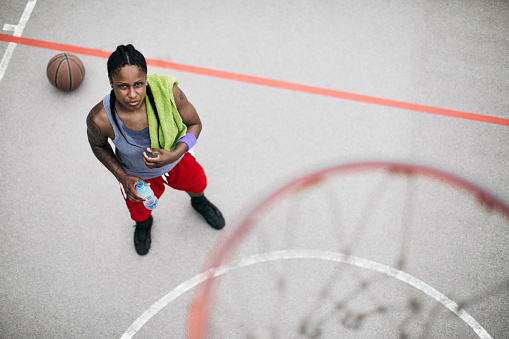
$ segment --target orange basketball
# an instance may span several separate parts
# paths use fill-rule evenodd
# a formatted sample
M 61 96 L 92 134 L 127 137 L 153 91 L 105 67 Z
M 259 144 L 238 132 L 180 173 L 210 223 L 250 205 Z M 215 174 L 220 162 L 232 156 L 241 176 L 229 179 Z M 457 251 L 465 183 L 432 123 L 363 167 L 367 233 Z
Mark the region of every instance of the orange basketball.
M 74 55 L 66 53 L 62 53 L 53 57 L 49 62 L 47 68 L 47 76 L 50 83 L 57 88 L 64 91 L 71 91 L 80 86 L 84 79 L 85 75 L 85 67 L 79 58 Z

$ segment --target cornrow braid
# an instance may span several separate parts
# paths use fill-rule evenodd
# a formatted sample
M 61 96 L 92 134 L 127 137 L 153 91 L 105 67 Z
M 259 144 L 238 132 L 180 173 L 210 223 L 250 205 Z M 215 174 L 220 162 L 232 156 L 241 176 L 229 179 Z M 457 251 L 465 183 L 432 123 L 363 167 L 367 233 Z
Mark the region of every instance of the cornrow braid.
M 159 131 L 160 122 L 157 109 L 155 102 L 154 97 L 149 84 L 147 83 L 146 89 L 146 93 L 149 99 L 150 104 L 154 111 L 155 116 L 157 121 L 157 129 L 155 130 Z M 163 148 L 160 142 L 160 140 L 158 137 L 159 148 L 161 149 Z
M 118 127 L 118 122 L 116 118 L 115 109 L 115 102 L 116 98 L 113 88 L 110 93 L 110 111 L 113 118 L 114 118 L 117 125 Z
M 107 64 L 108 76 L 111 78 L 118 70 L 127 65 L 133 65 L 138 67 L 145 73 L 147 73 L 147 66 L 146 61 L 142 53 L 135 49 L 133 45 L 129 44 L 127 45 L 119 45 L 116 50 L 112 53 L 108 59 Z
M 159 117 L 153 94 L 150 87 L 147 82 L 146 92 L 150 102 L 150 104 L 152 107 L 154 111 L 156 118 L 158 126 L 160 125 Z

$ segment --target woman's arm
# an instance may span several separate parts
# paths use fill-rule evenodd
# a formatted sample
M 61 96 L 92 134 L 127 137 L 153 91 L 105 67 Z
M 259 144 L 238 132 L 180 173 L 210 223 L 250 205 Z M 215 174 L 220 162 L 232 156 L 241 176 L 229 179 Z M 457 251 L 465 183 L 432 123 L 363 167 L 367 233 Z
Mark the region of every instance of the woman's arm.
M 88 115 L 86 120 L 87 126 L 87 134 L 89 143 L 93 152 L 96 157 L 115 177 L 122 185 L 126 194 L 131 201 L 138 202 L 146 200 L 136 192 L 136 183 L 141 179 L 135 176 L 128 175 L 122 167 L 115 155 L 108 141 L 108 138 L 114 139 L 114 132 L 101 102 L 92 109 Z
M 187 98 L 181 89 L 175 84 L 173 88 L 173 93 L 177 109 L 184 123 L 187 127 L 187 133 L 193 134 L 197 140 L 202 130 L 202 125 L 201 120 L 195 108 L 187 99 Z M 168 151 L 160 149 L 147 149 L 147 151 L 158 155 L 157 157 L 151 158 L 144 152 L 144 163 L 150 168 L 158 168 L 177 161 L 182 155 L 188 151 L 188 146 L 182 142 L 177 144 L 173 151 Z
M 187 133 L 191 133 L 198 139 L 202 129 L 202 125 L 201 120 L 194 106 L 188 101 L 186 96 L 182 90 L 176 85 L 173 86 L 173 92 L 178 111 L 184 123 L 187 127 Z

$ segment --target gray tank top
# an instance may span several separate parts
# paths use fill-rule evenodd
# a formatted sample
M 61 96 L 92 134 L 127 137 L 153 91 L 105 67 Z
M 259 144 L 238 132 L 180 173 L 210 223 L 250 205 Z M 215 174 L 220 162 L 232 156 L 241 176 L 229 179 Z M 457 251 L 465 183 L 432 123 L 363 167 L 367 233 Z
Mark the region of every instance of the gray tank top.
M 110 95 L 106 95 L 103 100 L 103 105 L 115 133 L 115 137 L 112 141 L 115 146 L 115 152 L 116 156 L 126 173 L 145 179 L 149 179 L 160 176 L 168 172 L 175 167 L 182 157 L 175 162 L 160 168 L 151 169 L 146 166 L 143 160 L 143 153 L 151 144 L 150 139 L 149 128 L 143 130 L 137 131 L 132 130 L 125 126 L 115 110 L 117 125 L 111 113 L 110 104 Z M 118 129 L 122 129 L 123 135 Z

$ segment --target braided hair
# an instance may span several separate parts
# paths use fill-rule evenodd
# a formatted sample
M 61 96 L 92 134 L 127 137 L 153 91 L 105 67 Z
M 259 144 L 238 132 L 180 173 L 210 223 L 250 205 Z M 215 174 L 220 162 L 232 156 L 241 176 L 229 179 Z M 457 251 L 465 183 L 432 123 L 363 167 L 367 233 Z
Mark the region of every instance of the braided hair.
M 138 67 L 145 73 L 147 73 L 147 66 L 146 61 L 142 53 L 137 50 L 130 44 L 126 45 L 119 45 L 116 50 L 116 51 L 111 54 L 107 62 L 108 76 L 111 78 L 120 69 L 127 65 L 133 65 Z
M 108 77 L 112 80 L 112 78 L 122 67 L 129 65 L 137 66 L 142 71 L 146 74 L 148 74 L 146 60 L 142 53 L 135 49 L 131 43 L 127 45 L 119 45 L 116 50 L 112 53 L 108 59 L 107 64 Z M 159 119 L 153 95 L 149 85 L 147 83 L 146 93 L 153 108 L 159 125 Z M 110 93 L 110 107 L 111 113 L 117 123 L 115 111 L 115 94 L 113 88 Z

